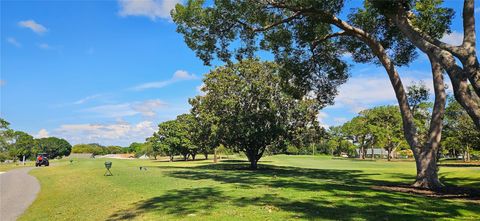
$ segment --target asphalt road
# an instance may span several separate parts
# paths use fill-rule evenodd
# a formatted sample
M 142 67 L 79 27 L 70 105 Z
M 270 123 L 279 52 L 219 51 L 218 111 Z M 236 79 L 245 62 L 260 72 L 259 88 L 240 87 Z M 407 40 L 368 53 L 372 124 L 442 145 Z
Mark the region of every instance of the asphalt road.
M 5 173 L 0 174 L 0 221 L 9 221 L 14 220 L 24 212 L 30 205 L 35 199 L 37 194 L 40 190 L 40 184 L 36 178 L 28 174 L 32 167 L 26 167 L 28 168 L 23 168 L 11 170 Z

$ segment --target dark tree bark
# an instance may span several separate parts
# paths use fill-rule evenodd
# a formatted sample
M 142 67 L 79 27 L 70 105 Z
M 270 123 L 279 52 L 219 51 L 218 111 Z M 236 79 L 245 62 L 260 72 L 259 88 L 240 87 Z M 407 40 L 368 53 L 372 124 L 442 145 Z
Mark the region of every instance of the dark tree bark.
M 429 56 L 431 65 L 434 84 L 434 90 L 435 98 L 427 141 L 423 148 L 415 148 L 413 151 L 416 161 L 417 169 L 417 175 L 416 180 L 413 186 L 418 187 L 432 189 L 436 189 L 440 188 L 444 185 L 439 181 L 438 176 L 437 158 L 440 145 L 441 135 L 443 124 L 443 119 L 445 111 L 446 97 L 442 69 L 441 65 L 433 56 Z
M 464 5 L 464 39 L 461 46 L 454 46 L 435 40 L 415 29 L 409 20 L 407 14 L 403 8 L 399 7 L 398 12 L 389 16 L 410 41 L 424 53 L 433 58 L 441 64 L 442 68 L 446 70 L 450 79 L 451 79 L 455 98 L 467 112 L 470 117 L 474 122 L 476 127 L 480 129 L 480 69 L 476 55 L 475 42 L 475 25 L 473 11 L 473 0 L 465 0 Z M 456 64 L 455 57 L 459 59 L 462 63 L 463 68 Z M 470 82 L 474 89 L 470 90 L 468 82 Z
M 194 162 L 196 155 L 196 153 L 191 153 L 192 159 Z
M 214 151 L 214 160 L 213 158 L 214 163 L 217 163 L 218 162 L 217 155 L 217 148 L 215 148 Z
M 259 150 L 255 148 L 252 148 L 247 150 L 246 149 L 245 153 L 250 163 L 250 169 L 255 170 L 257 169 L 257 164 L 259 160 L 263 154 L 263 150 L 259 151 L 261 152 L 259 153 L 258 154 Z

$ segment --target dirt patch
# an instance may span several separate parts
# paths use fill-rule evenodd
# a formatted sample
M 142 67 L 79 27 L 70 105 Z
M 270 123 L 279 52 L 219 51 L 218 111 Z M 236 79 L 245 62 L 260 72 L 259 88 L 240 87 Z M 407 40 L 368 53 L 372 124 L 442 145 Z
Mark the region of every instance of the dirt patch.
M 463 187 L 446 187 L 436 190 L 432 190 L 414 187 L 407 185 L 384 185 L 380 186 L 376 185 L 371 187 L 372 189 L 386 191 L 407 193 L 425 196 L 428 197 L 440 198 L 449 199 L 460 199 L 471 200 L 475 202 L 480 204 L 480 190 L 478 189 Z

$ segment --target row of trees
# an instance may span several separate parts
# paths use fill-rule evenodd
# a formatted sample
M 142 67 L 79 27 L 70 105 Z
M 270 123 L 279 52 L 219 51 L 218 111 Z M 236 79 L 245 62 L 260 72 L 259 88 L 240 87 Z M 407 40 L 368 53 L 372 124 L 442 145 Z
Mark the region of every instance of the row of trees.
M 118 146 L 105 146 L 95 143 L 91 143 L 93 144 L 77 144 L 72 147 L 72 153 L 90 153 L 94 155 L 114 154 L 127 153 L 129 149 Z
M 32 136 L 24 132 L 20 131 L 15 131 L 9 128 L 10 123 L 0 117 L 0 161 L 2 162 L 6 160 L 21 160 L 25 157 L 27 159 L 34 159 L 37 153 L 46 153 L 52 158 L 67 156 L 70 154 L 72 147 L 66 140 L 60 138 L 52 137 L 42 138 L 36 139 Z
M 252 57 L 256 51 L 263 50 L 273 53 L 275 61 L 282 67 L 280 71 L 285 88 L 296 96 L 314 95 L 321 104 L 331 104 L 337 92 L 337 87 L 346 81 L 348 74 L 348 66 L 341 59 L 343 53 L 351 53 L 354 62 L 382 64 L 390 80 L 396 96 L 401 115 L 403 135 L 416 160 L 417 176 L 413 186 L 427 188 L 440 188 L 443 184 L 438 180 L 437 156 L 440 148 L 446 104 L 446 93 L 443 73 L 446 72 L 451 81 L 455 99 L 473 121 L 474 125 L 480 130 L 480 67 L 476 51 L 475 12 L 474 0 L 464 0 L 463 11 L 463 40 L 461 45 L 451 45 L 440 40 L 443 35 L 451 32 L 450 26 L 454 15 L 453 9 L 443 7 L 442 1 L 422 0 L 365 0 L 362 8 L 350 10 L 345 20 L 338 18 L 344 7 L 344 1 L 334 0 L 319 1 L 303 0 L 296 1 L 278 0 L 256 1 L 251 0 L 229 1 L 220 0 L 206 5 L 204 0 L 189 0 L 184 5 L 178 4 L 172 14 L 178 32 L 184 35 L 186 43 L 207 66 L 216 57 L 230 64 L 233 57 L 239 60 Z M 429 58 L 434 86 L 434 102 L 428 128 L 425 133 L 418 129 L 424 126 L 419 124 L 415 118 L 415 108 L 409 104 L 407 93 L 396 67 L 407 65 L 417 57 L 418 49 Z
M 231 64 L 217 68 L 205 76 L 202 90 L 204 94 L 189 100 L 192 107 L 191 113 L 180 115 L 176 119 L 159 124 L 159 129 L 152 137 L 148 138 L 146 143 L 151 146 L 154 155 L 161 154 L 169 155 L 172 160 L 174 155 L 179 154 L 183 156 L 186 161 L 190 155 L 194 159 L 199 152 L 207 157 L 217 147 L 221 145 L 234 152 L 242 152 L 249 158 L 251 169 L 256 169 L 258 160 L 266 153 L 286 152 L 287 147 L 298 147 L 309 146 L 318 140 L 324 131 L 317 122 L 318 103 L 315 99 L 304 97 L 298 99 L 283 91 L 281 86 L 280 69 L 276 64 L 268 62 L 261 62 L 256 59 L 248 59 L 235 64 Z
M 329 133 L 328 148 L 338 153 L 344 152 L 350 155 L 356 155 L 364 160 L 369 148 L 383 148 L 388 152 L 387 156 L 389 161 L 392 157 L 393 151 L 407 150 L 409 147 L 403 135 L 401 120 L 401 114 L 397 106 L 393 105 L 380 106 L 362 111 L 354 118 L 340 126 L 330 128 Z M 443 121 L 444 129 L 444 134 L 442 137 L 440 150 L 437 154 L 454 158 L 457 158 L 460 154 L 465 161 L 470 161 L 470 157 L 473 152 L 480 150 L 480 130 L 476 130 L 473 122 L 469 117 L 467 113 L 456 100 L 450 97 L 446 108 L 445 117 Z M 419 138 L 426 142 L 429 125 L 428 119 L 431 114 L 432 104 L 427 102 L 429 94 L 428 90 L 422 83 L 408 88 L 410 105 L 415 107 L 415 118 L 417 125 L 422 125 L 418 129 L 420 134 Z M 357 154 L 356 149 L 359 150 Z

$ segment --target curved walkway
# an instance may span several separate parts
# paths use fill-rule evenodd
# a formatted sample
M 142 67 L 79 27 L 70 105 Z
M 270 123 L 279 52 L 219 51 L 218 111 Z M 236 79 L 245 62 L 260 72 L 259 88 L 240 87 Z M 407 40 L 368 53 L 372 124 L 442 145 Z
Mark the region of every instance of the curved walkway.
M 28 168 L 23 168 L 11 170 L 5 173 L 0 174 L 0 220 L 5 221 L 15 220 L 19 216 L 29 207 L 31 203 L 35 200 L 36 196 L 40 189 L 40 184 L 36 178 L 28 174 L 32 167 L 26 167 Z

